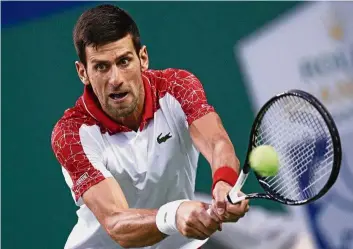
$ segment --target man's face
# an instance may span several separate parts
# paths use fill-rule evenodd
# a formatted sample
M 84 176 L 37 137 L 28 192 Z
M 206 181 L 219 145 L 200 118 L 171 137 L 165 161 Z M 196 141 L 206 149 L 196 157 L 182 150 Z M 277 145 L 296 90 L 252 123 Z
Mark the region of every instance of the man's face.
M 136 109 L 138 105 L 143 99 L 144 93 L 143 89 L 142 72 L 148 68 L 148 58 L 145 46 L 140 50 L 139 54 L 136 53 L 131 36 L 128 35 L 117 41 L 109 43 L 105 45 L 96 47 L 88 46 L 86 48 L 87 67 L 85 69 L 82 63 L 76 63 L 77 70 L 84 84 L 90 84 L 102 108 L 109 116 L 115 120 L 132 115 Z

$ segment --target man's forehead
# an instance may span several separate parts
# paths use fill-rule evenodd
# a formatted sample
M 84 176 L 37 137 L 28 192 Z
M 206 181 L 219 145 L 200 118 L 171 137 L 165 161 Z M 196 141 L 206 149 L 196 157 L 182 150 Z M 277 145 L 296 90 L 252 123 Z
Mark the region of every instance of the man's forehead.
M 99 59 L 99 57 L 118 57 L 129 52 L 133 53 L 135 49 L 132 40 L 130 36 L 127 36 L 123 38 L 114 42 L 108 43 L 103 45 L 97 46 L 90 45 L 85 48 L 86 52 L 86 55 L 88 60 Z

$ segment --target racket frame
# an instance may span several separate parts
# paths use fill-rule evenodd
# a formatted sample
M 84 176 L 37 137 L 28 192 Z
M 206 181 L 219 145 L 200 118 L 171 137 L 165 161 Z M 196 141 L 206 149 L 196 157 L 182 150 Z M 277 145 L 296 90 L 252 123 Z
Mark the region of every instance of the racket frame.
M 330 189 L 337 179 L 340 170 L 342 155 L 341 143 L 339 133 L 335 123 L 330 113 L 318 99 L 312 95 L 304 91 L 296 89 L 294 89 L 276 95 L 267 101 L 260 110 L 257 115 L 252 126 L 249 145 L 245 162 L 238 179 L 236 183 L 227 196 L 227 200 L 231 203 L 234 204 L 245 199 L 250 199 L 257 198 L 273 200 L 288 205 L 301 205 L 310 203 L 322 197 Z M 332 170 L 328 180 L 324 186 L 319 192 L 319 193 L 311 198 L 296 201 L 285 198 L 273 192 L 260 175 L 254 172 L 257 179 L 261 186 L 265 191 L 265 193 L 254 193 L 242 196 L 237 196 L 243 186 L 250 172 L 249 156 L 251 151 L 255 148 L 256 136 L 256 132 L 261 120 L 271 105 L 279 99 L 288 96 L 293 96 L 301 98 L 310 103 L 321 115 L 329 131 L 332 141 L 334 154 Z

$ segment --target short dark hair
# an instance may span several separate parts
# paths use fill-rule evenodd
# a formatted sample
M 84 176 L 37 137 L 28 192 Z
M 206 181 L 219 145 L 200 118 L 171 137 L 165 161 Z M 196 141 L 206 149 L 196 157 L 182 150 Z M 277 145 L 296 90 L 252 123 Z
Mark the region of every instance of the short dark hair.
M 128 13 L 119 7 L 112 5 L 104 4 L 90 9 L 84 12 L 79 18 L 74 28 L 73 37 L 75 48 L 80 61 L 86 66 L 86 57 L 85 48 L 90 45 L 97 46 L 102 45 L 119 40 L 129 34 L 132 36 L 133 42 L 137 55 L 141 47 L 140 34 L 136 23 Z

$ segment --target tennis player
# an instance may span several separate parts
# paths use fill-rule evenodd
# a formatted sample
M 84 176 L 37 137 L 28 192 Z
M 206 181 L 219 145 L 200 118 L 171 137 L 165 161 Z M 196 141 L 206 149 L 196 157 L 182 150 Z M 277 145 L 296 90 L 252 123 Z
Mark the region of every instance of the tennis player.
M 180 248 L 179 242 L 187 248 L 188 239 L 205 239 L 221 228 L 222 222 L 235 222 L 248 211 L 248 200 L 236 205 L 229 205 L 225 200 L 226 195 L 238 177 L 239 163 L 231 142 L 214 108 L 208 104 L 201 82 L 190 72 L 178 69 L 150 70 L 147 49 L 141 44 L 139 31 L 134 21 L 127 12 L 113 5 L 101 5 L 83 12 L 74 27 L 73 38 L 79 60 L 75 63 L 78 75 L 84 86 L 83 94 L 77 101 L 74 107 L 67 109 L 55 126 L 52 135 L 52 147 L 57 159 L 62 166 L 62 171 L 76 204 L 80 207 L 77 212 L 78 220 L 64 247 L 68 249 L 150 248 L 167 249 Z M 215 201 L 210 205 L 193 200 L 197 163 L 200 151 L 212 166 L 213 179 L 212 192 Z M 206 213 L 209 206 L 212 210 L 211 214 Z M 167 243 L 169 237 L 172 245 Z

